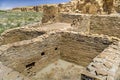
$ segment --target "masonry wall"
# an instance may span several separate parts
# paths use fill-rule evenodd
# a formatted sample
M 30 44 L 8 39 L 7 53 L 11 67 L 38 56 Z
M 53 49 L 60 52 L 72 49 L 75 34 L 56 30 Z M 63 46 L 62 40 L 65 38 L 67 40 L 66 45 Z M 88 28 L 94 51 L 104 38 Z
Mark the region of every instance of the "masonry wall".
M 120 38 L 120 34 L 119 36 L 120 32 L 120 16 L 91 16 L 90 21 L 90 33 L 97 34 L 95 33 L 99 34 L 103 34 L 105 35 L 114 36 Z
M 10 43 L 12 43 L 24 40 L 28 40 L 36 37 L 41 35 L 45 33 L 44 31 L 37 31 L 36 29 L 30 28 L 16 28 L 14 29 L 8 30 L 2 33 L 0 37 L 0 45 L 4 45 Z
M 72 23 L 73 21 L 74 20 L 80 17 L 82 17 L 82 15 L 75 13 L 71 14 L 73 13 L 69 13 L 65 12 L 67 13 L 63 12 L 65 13 L 60 13 L 59 16 L 59 22 Z
M 12 69 L 5 66 L 0 62 L 0 80 L 32 80 L 26 77 L 20 73 L 16 71 L 15 71 Z
M 114 16 L 116 15 L 93 15 L 95 16 L 91 15 L 87 15 L 81 14 L 71 13 L 67 14 L 69 13 L 61 13 L 59 16 L 59 22 L 64 22 L 71 23 L 71 27 L 72 26 L 74 31 L 82 32 L 92 34 L 90 33 L 95 34 L 102 34 L 106 35 L 113 36 L 120 38 L 120 16 L 118 15 Z
M 88 36 L 75 33 L 74 34 L 70 33 L 63 33 L 61 39 L 62 37 L 61 41 L 60 52 L 61 59 L 63 59 L 67 61 L 72 62 L 85 67 L 88 65 L 89 65 L 90 61 L 91 63 L 93 59 L 94 58 L 98 55 L 107 47 L 112 43 L 107 37 L 105 38 L 101 37 L 103 36 L 99 37 L 97 36 L 99 35 L 95 36 Z
M 92 59 L 101 53 L 108 45 L 112 43 L 108 38 L 103 38 L 102 36 L 100 37 L 96 37 L 99 35 L 93 36 L 89 36 L 76 33 L 66 32 L 57 32 L 55 33 L 45 34 L 37 37 L 30 40 L 26 40 L 18 42 L 17 42 L 10 44 L 0 46 L 0 52 L 1 50 L 0 57 L 0 61 L 4 63 L 3 64 L 9 67 L 26 75 L 32 75 L 37 72 L 36 71 L 40 70 L 44 67 L 60 58 L 70 62 L 77 63 L 75 64 L 81 65 L 85 67 L 91 62 L 92 62 Z
M 119 74 L 120 76 L 119 62 L 120 64 L 120 48 L 119 50 L 120 46 L 120 42 L 115 43 L 117 44 L 113 44 L 111 45 L 107 48 L 99 55 L 93 59 L 93 63 L 92 61 L 87 68 L 89 72 L 99 77 L 100 78 L 102 79 L 100 80 L 119 80 L 120 79 Z
M 62 32 L 64 31 L 59 31 L 57 32 L 53 32 L 42 35 L 37 37 L 30 40 L 26 40 L 22 41 L 0 46 L 0 60 L 4 66 L 6 66 L 23 74 L 28 76 L 32 76 L 36 74 L 36 72 L 42 69 L 51 63 L 59 59 L 63 59 L 63 60 L 77 64 L 87 68 L 87 71 L 91 74 L 99 78 L 103 78 L 100 80 L 106 80 L 106 78 L 109 80 L 113 80 L 116 78 L 120 79 L 119 78 L 119 73 L 118 75 L 117 70 L 119 70 L 119 61 L 120 63 L 119 49 L 120 43 L 114 43 L 112 42 L 118 39 L 101 35 L 89 35 L 83 34 L 76 32 L 68 31 Z M 111 78 L 113 79 L 108 79 Z M 103 67 L 104 65 L 104 69 Z
M 35 38 L 31 40 L 27 40 L 19 42 L 18 42 L 11 44 L 1 46 L 0 49 L 2 51 L 0 55 L 0 60 L 4 65 L 14 69 L 15 70 L 25 75 L 26 75 L 30 76 L 35 74 L 38 71 L 42 69 L 42 68 L 55 61 L 59 58 L 59 50 L 57 42 L 58 42 L 57 37 L 53 36 L 43 35 L 43 36 L 36 38 Z
M 43 14 L 42 23 L 52 23 L 57 21 L 58 13 L 58 9 L 57 5 L 44 5 L 43 8 Z

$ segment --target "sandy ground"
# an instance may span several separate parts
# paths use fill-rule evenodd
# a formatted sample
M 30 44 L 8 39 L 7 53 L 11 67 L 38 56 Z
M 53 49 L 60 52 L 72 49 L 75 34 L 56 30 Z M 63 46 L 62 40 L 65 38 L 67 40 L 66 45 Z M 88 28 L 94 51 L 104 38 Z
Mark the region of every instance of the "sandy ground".
M 33 80 L 81 80 L 81 76 L 82 70 L 83 70 L 85 69 L 81 66 L 76 65 L 72 63 L 64 61 L 65 60 L 59 60 L 49 65 L 37 73 L 35 74 L 37 75 L 33 76 Z
M 38 29 L 46 31 L 50 31 L 59 30 L 63 30 L 61 29 L 65 30 L 71 28 L 71 24 L 67 23 L 55 23 L 51 24 L 43 25 L 42 27 L 38 27 Z

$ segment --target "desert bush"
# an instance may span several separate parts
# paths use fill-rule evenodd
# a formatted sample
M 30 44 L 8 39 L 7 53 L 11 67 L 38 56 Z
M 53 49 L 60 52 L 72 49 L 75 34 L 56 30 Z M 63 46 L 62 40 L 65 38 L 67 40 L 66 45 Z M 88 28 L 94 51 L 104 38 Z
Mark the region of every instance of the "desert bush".
M 12 28 L 23 26 L 28 24 L 36 22 L 41 21 L 42 17 L 42 13 L 40 12 L 8 12 L 0 11 L 0 33 L 1 33 L 6 30 Z

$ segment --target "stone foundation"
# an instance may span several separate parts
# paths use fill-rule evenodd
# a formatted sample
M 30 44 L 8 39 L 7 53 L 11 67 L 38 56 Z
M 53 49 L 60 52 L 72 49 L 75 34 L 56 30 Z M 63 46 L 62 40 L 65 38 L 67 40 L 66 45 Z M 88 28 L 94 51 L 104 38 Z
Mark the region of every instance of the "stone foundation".
M 119 39 L 114 38 L 101 35 L 90 35 L 82 34 L 77 32 L 67 31 L 56 31 L 58 32 L 53 32 L 47 33 L 32 39 L 28 40 L 20 41 L 10 44 L 8 44 L 0 46 L 0 60 L 2 63 L 4 65 L 24 75 L 29 77 L 30 78 L 35 75 L 37 74 L 37 72 L 41 70 L 50 64 L 54 62 L 59 59 L 61 59 L 75 64 L 79 66 L 82 66 L 87 69 L 82 71 L 84 72 L 88 72 L 84 74 L 81 74 L 81 80 L 87 79 L 100 80 L 113 80 L 117 78 L 120 79 L 114 75 L 119 75 L 117 71 L 119 67 L 120 56 L 119 55 Z M 110 72 L 113 71 L 115 72 L 111 74 Z M 105 61 L 103 60 L 106 59 Z M 97 60 L 97 64 L 96 62 Z

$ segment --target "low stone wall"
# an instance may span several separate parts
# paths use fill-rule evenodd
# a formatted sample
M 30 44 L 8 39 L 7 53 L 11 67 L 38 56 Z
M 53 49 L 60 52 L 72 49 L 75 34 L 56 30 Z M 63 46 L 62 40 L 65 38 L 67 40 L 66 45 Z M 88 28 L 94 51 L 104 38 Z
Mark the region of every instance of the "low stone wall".
M 81 14 L 73 13 L 69 13 L 63 12 L 65 13 L 60 13 L 59 16 L 59 22 L 70 23 L 74 22 L 72 21 L 80 17 L 82 17 L 83 14 L 79 15 Z
M 90 63 L 90 64 L 87 68 L 89 72 L 99 77 L 103 80 L 119 80 L 120 78 L 119 76 L 120 74 L 116 72 L 119 72 L 120 58 L 120 42 L 116 43 L 118 44 L 113 44 L 111 45 L 107 48 L 99 55 L 95 58 L 94 58 L 92 63 Z
M 43 31 L 38 31 L 37 29 L 31 28 L 14 28 L 16 29 L 11 29 L 6 31 L 1 34 L 0 39 L 0 45 L 4 45 L 10 43 L 12 43 L 24 40 L 28 40 L 34 38 L 43 34 L 45 34 L 45 32 Z
M 70 14 L 66 13 L 61 13 L 59 16 L 59 22 L 62 22 L 71 23 L 72 27 L 73 25 L 73 30 L 80 32 L 88 33 L 93 34 L 102 34 L 106 35 L 113 36 L 120 38 L 120 16 L 118 15 L 114 16 L 116 15 L 93 15 L 95 16 L 91 15 L 85 15 L 81 14 L 69 13 Z

